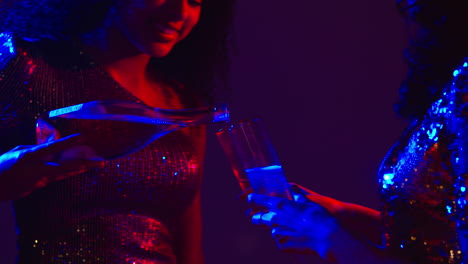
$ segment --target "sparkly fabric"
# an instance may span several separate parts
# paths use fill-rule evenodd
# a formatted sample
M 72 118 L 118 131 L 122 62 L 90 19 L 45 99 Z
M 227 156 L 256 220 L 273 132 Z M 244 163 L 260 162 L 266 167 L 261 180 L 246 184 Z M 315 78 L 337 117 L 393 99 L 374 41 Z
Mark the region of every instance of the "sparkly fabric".
M 104 168 L 92 170 L 49 185 L 15 201 L 14 205 L 19 233 L 19 264 L 48 263 L 112 263 L 159 264 L 176 263 L 176 234 L 180 226 L 179 218 L 189 207 L 200 187 L 202 162 L 200 146 L 204 139 L 200 138 L 199 127 L 187 130 L 170 133 L 141 150 L 126 157 L 108 162 Z M 0 88 L 0 149 L 3 153 L 18 145 L 35 145 L 35 124 L 38 116 L 46 111 L 95 100 L 122 100 L 139 101 L 135 97 L 117 83 L 76 48 L 66 43 L 43 42 L 35 43 L 17 39 L 5 34 L 0 34 Z
M 385 228 L 385 245 L 397 254 L 409 259 L 414 263 L 432 264 L 437 263 L 451 264 L 468 263 L 468 235 L 466 197 L 466 184 L 468 169 L 468 114 L 466 106 L 468 99 L 468 63 L 464 63 L 461 67 L 454 72 L 453 82 L 445 88 L 440 99 L 433 103 L 432 107 L 421 120 L 415 120 L 408 128 L 400 140 L 389 152 L 381 165 L 379 172 L 382 198 L 382 212 Z

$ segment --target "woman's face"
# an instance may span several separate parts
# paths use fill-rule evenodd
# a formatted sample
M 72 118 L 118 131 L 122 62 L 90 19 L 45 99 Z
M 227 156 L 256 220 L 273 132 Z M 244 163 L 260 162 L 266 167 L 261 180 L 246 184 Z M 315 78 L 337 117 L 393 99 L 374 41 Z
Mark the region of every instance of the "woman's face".
M 118 0 L 115 12 L 115 23 L 118 29 L 131 44 L 141 52 L 154 57 L 161 57 L 165 56 L 171 51 L 175 44 L 181 41 L 188 35 L 199 20 L 201 9 L 201 0 Z

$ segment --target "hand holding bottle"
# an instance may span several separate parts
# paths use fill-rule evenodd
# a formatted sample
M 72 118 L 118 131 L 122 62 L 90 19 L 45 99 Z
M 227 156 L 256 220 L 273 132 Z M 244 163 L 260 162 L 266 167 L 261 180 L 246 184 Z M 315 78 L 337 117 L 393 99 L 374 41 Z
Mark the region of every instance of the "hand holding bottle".
M 85 134 L 90 149 L 98 156 L 106 160 L 111 160 L 123 157 L 138 151 L 159 138 L 171 132 L 187 127 L 209 124 L 216 122 L 224 122 L 229 120 L 229 111 L 227 105 L 221 104 L 211 107 L 204 107 L 188 109 L 169 109 L 153 108 L 143 104 L 129 101 L 109 100 L 93 101 L 57 109 L 45 113 L 38 118 L 36 129 L 36 136 L 39 143 L 45 143 L 72 134 Z
M 19 198 L 27 195 L 36 189 L 44 187 L 48 184 L 91 169 L 104 166 L 104 161 L 90 157 L 87 152 L 88 148 L 84 145 L 85 141 L 84 137 L 80 135 L 72 135 L 61 139 L 38 145 L 24 146 L 18 146 L 0 156 L 0 180 L 2 184 L 0 186 L 0 200 L 10 200 Z

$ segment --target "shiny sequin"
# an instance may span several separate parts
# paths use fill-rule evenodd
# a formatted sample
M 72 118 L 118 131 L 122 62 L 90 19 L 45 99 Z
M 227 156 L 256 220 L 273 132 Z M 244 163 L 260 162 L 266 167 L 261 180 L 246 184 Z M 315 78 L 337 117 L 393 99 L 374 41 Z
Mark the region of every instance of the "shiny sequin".
M 432 107 L 423 119 L 414 121 L 408 128 L 400 140 L 389 152 L 381 165 L 379 172 L 382 198 L 382 211 L 385 228 L 385 236 L 386 246 L 397 254 L 409 259 L 413 263 L 436 264 L 434 263 L 455 264 L 467 263 L 468 245 L 468 235 L 466 197 L 466 184 L 468 169 L 468 116 L 465 105 L 468 101 L 468 63 L 464 62 L 462 67 L 454 71 L 454 82 L 446 87 L 440 99 L 434 102 Z
M 176 263 L 176 255 L 174 251 L 175 235 L 179 228 L 179 218 L 191 204 L 200 186 L 201 180 L 201 161 L 198 147 L 202 138 L 191 135 L 200 133 L 185 133 L 199 128 L 192 128 L 187 130 L 170 133 L 141 150 L 126 157 L 108 162 L 104 168 L 92 170 L 49 185 L 15 201 L 14 205 L 19 233 L 19 264 L 53 263 L 103 263 L 121 264 L 125 263 L 152 264 Z M 0 149 L 4 152 L 18 145 L 31 145 L 36 143 L 34 132 L 37 117 L 47 111 L 96 100 L 138 100 L 93 63 L 81 51 L 66 43 L 33 43 L 0 34 L 0 39 L 3 43 L 0 58 L 0 127 Z M 10 42 L 16 45 L 14 52 L 10 50 Z

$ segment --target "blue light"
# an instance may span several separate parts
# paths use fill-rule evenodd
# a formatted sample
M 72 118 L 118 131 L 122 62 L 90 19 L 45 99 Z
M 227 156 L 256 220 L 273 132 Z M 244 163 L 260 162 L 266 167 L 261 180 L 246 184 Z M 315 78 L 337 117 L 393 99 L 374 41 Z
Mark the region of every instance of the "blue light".
M 453 76 L 456 77 L 460 74 L 460 71 L 459 70 L 455 70 L 453 73 Z
M 3 44 L 4 47 L 8 48 L 8 50 L 10 54 L 14 54 L 15 53 L 13 44 L 12 40 L 12 36 L 9 34 L 4 33 L 0 33 L 0 38 L 6 38 L 6 40 Z
M 277 214 L 274 212 L 269 212 L 264 214 L 263 213 L 262 217 L 261 217 L 264 222 L 271 222 L 272 218 Z
M 282 168 L 282 166 L 280 165 L 273 165 L 269 166 L 255 168 L 251 168 L 246 170 L 247 172 L 251 171 L 266 170 L 278 170 Z
M 388 173 L 383 175 L 383 188 L 386 189 L 388 188 L 388 185 L 393 185 L 394 183 L 394 181 L 393 180 L 395 175 L 392 173 Z
M 453 213 L 451 212 L 452 208 L 451 206 L 446 206 L 447 211 L 449 214 Z
M 8 33 L 0 33 L 0 61 L 0 69 L 3 69 L 7 64 L 14 56 L 16 52 L 14 47 L 12 35 Z
M 465 192 L 466 191 L 466 187 L 461 186 L 463 187 L 460 188 L 461 192 Z
M 85 104 L 77 104 L 79 105 L 75 105 L 62 108 L 54 110 L 49 112 L 49 117 L 51 118 L 56 117 L 62 115 L 68 114 L 70 113 L 79 111 L 83 109 L 83 105 Z
M 468 67 L 468 63 L 466 61 L 463 65 L 463 67 Z
M 434 140 L 434 138 L 435 138 L 437 134 L 437 129 L 435 128 L 433 128 L 429 131 L 427 131 L 427 134 L 430 140 Z

